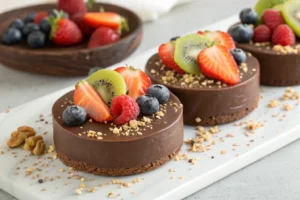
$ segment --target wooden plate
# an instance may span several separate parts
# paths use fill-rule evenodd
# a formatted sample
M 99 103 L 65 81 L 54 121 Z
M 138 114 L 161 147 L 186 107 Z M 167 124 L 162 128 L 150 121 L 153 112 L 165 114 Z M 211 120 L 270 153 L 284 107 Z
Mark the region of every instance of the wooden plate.
M 107 11 L 115 12 L 127 18 L 130 27 L 130 31 L 122 35 L 119 41 L 110 45 L 108 45 L 93 49 L 87 49 L 86 47 L 88 39 L 84 40 L 81 44 L 69 47 L 60 47 L 50 44 L 41 49 L 31 49 L 24 43 L 26 42 L 13 46 L 7 46 L 0 43 L 0 62 L 9 67 L 24 71 L 59 76 L 72 76 L 87 75 L 89 69 L 95 66 L 99 66 L 104 68 L 121 61 L 130 55 L 140 44 L 142 36 L 142 23 L 140 18 L 132 12 L 124 8 L 109 4 L 97 3 L 94 7 L 94 11 L 99 11 L 101 6 Z M 22 18 L 30 12 L 48 11 L 52 9 L 56 8 L 56 4 L 42 4 L 13 10 L 0 14 L 0 35 L 2 35 L 12 21 L 17 18 Z

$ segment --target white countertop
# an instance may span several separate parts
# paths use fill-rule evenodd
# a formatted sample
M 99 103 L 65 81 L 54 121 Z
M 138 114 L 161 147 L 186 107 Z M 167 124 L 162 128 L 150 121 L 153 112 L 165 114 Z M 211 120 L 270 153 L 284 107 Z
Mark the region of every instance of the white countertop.
M 199 199 L 206 200 L 280 200 L 284 199 L 293 200 L 299 199 L 300 195 L 299 185 L 300 175 L 300 158 L 297 154 L 300 150 L 300 141 L 297 141 L 292 144 L 252 165 L 214 184 L 209 187 L 194 194 L 187 198 L 187 200 Z M 158 21 L 150 23 L 146 23 L 144 27 L 144 37 L 141 45 L 133 55 L 134 56 L 152 47 L 156 46 L 174 36 L 177 36 L 186 32 L 233 15 L 243 8 L 253 6 L 256 0 L 197 0 L 190 4 L 177 7 L 170 13 L 164 16 Z M 0 66 L 0 92 L 1 96 L 0 105 L 0 112 L 12 107 L 19 105 L 44 95 L 74 84 L 82 77 L 70 78 L 52 77 L 21 72 Z M 0 190 L 0 200 L 16 200 L 13 197 Z M 10 2 L 4 1 L 0 3 L 0 10 Z M 20 1 L 35 2 L 31 0 L 17 0 Z

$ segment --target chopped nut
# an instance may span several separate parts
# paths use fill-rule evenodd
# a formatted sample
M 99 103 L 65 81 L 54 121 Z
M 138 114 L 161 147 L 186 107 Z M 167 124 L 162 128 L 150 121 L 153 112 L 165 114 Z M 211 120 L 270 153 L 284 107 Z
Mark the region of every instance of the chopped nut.
M 81 189 L 76 189 L 75 192 L 76 194 L 80 195 L 82 193 Z
M 78 186 L 81 188 L 86 188 L 86 185 L 82 183 Z
M 26 138 L 25 134 L 22 132 L 16 131 L 12 133 L 11 136 L 11 137 L 7 143 L 8 147 L 13 148 L 15 148 L 23 144 Z
M 44 154 L 45 150 L 46 150 L 46 146 L 43 140 L 39 140 L 36 144 L 35 148 L 33 149 L 32 153 L 37 156 Z
M 225 150 L 221 150 L 221 154 L 226 154 L 228 152 Z
M 36 135 L 36 134 L 35 130 L 31 127 L 27 126 L 22 126 L 18 128 L 17 131 L 22 132 L 25 134 L 26 138 L 31 137 Z
M 111 198 L 115 197 L 114 196 L 114 195 L 111 191 L 109 194 L 108 192 L 108 197 Z
M 198 117 L 194 120 L 198 123 L 202 122 L 200 121 L 202 120 Z
M 30 137 L 25 140 L 24 149 L 25 150 L 31 151 L 35 148 L 36 144 L 39 140 L 43 140 L 43 137 L 41 136 L 34 136 Z
M 131 120 L 129 123 L 130 127 L 133 128 L 137 128 L 138 126 L 138 122 L 135 120 Z
M 276 100 L 275 101 L 274 99 L 270 101 L 268 105 L 269 108 L 275 108 L 279 106 L 280 104 L 280 102 Z
M 119 134 L 120 133 L 118 128 L 115 127 L 113 130 L 114 135 L 115 134 Z

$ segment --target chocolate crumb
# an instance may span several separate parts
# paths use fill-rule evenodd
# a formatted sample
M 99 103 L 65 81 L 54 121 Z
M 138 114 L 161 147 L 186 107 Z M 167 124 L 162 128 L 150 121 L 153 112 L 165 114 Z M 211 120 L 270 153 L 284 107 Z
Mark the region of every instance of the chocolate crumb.
M 44 182 L 43 179 L 39 179 L 38 182 L 38 183 L 42 184 Z

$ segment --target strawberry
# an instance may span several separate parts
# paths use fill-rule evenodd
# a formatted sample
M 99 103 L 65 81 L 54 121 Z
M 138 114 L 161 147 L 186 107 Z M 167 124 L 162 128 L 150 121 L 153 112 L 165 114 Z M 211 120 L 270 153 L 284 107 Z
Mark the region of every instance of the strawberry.
M 49 21 L 51 25 L 51 38 L 54 43 L 58 45 L 68 46 L 69 45 L 73 45 L 81 42 L 83 37 L 81 32 L 77 25 L 72 21 L 68 19 L 64 18 L 64 15 L 62 11 L 57 17 L 50 17 Z
M 90 38 L 88 45 L 88 48 L 95 48 L 101 46 L 107 45 L 115 42 L 119 40 L 120 38 L 118 34 L 112 29 L 107 27 L 101 27 L 94 31 L 94 32 Z
M 272 32 L 278 25 L 282 24 L 285 24 L 283 17 L 281 13 L 281 11 L 273 9 L 268 9 L 263 13 L 262 18 L 262 22 L 270 28 Z
M 87 8 L 85 3 L 84 0 L 58 0 L 57 4 L 58 8 L 58 10 L 62 10 L 69 14 L 71 16 L 78 13 L 85 13 L 87 12 Z
M 235 48 L 235 44 L 233 39 L 228 33 L 220 31 L 216 31 L 212 32 L 206 31 L 207 32 L 198 31 L 198 34 L 206 36 L 212 40 L 218 42 L 223 45 L 227 47 L 230 50 Z
M 167 67 L 177 71 L 178 73 L 182 74 L 186 73 L 175 63 L 174 58 L 175 46 L 175 42 L 171 42 L 164 44 L 160 45 L 158 52 L 159 55 L 164 65 Z
M 201 69 L 204 75 L 210 78 L 211 78 L 222 81 L 223 82 L 230 85 L 234 85 L 240 82 L 239 72 L 238 67 L 233 57 L 225 46 L 218 44 L 208 48 L 207 48 L 201 51 L 198 57 L 198 62 Z
M 258 25 L 260 26 L 256 27 L 254 31 L 254 35 L 252 40 L 255 42 L 268 42 L 271 38 L 271 31 L 269 27 L 265 25 Z
M 151 85 L 151 81 L 149 77 L 142 71 L 138 69 L 134 69 L 133 67 L 120 67 L 115 70 L 116 71 L 124 78 L 127 87 L 128 93 L 129 96 L 135 100 L 140 96 L 145 94 L 147 90 Z
M 76 23 L 79 28 L 83 34 L 83 35 L 88 36 L 89 36 L 93 33 L 94 29 L 95 28 L 93 28 L 84 22 L 84 14 L 82 13 L 78 13 L 76 14 L 75 14 L 71 16 L 71 20 Z
M 34 19 L 34 23 L 39 25 L 42 20 L 47 17 L 48 17 L 48 13 L 46 12 L 41 12 L 37 13 Z
M 277 26 L 273 33 L 272 38 L 272 43 L 275 45 L 281 45 L 283 46 L 294 45 L 296 41 L 296 37 L 294 33 L 291 28 L 288 25 L 282 24 L 278 26 Z
M 118 14 L 113 12 L 89 12 L 91 13 L 87 13 L 84 15 L 84 19 L 87 24 L 95 28 L 100 28 L 98 27 L 106 26 L 111 28 L 120 32 L 123 30 L 128 31 L 129 27 L 128 26 L 127 20 Z
M 112 120 L 112 118 L 110 114 L 110 110 L 104 102 L 91 85 L 90 85 L 85 81 L 80 81 L 76 86 L 76 88 L 74 94 L 74 104 L 83 107 L 86 111 L 89 117 L 98 122 L 103 122 Z

